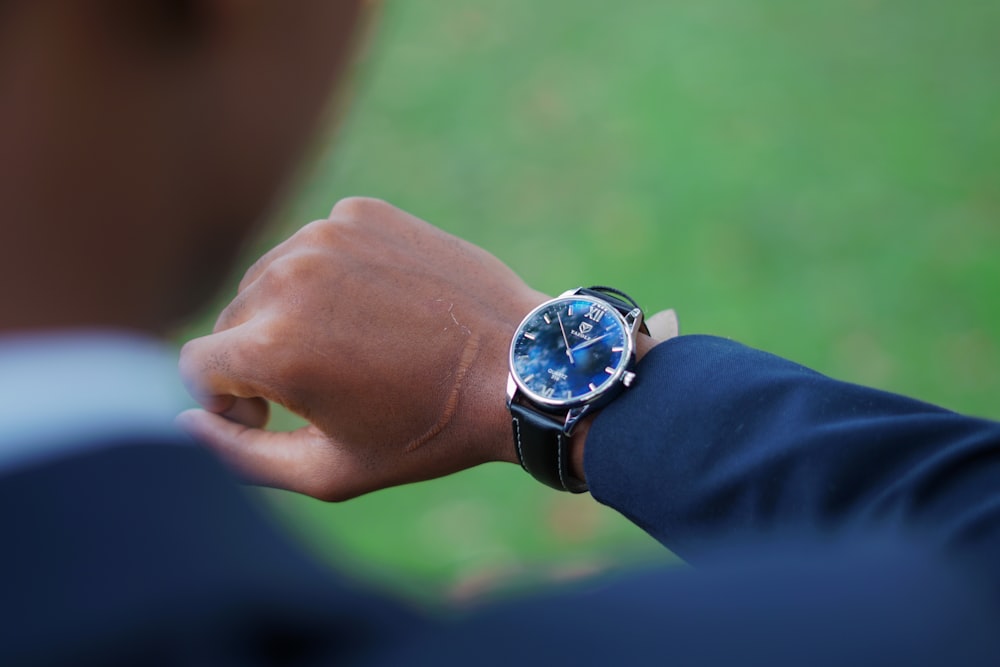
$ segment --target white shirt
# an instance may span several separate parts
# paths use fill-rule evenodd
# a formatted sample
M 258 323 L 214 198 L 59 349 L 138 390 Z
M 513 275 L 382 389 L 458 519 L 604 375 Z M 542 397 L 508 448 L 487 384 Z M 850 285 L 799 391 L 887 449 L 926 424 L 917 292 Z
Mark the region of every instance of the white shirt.
M 126 437 L 133 440 L 165 439 L 179 443 L 190 442 L 173 424 L 174 417 L 191 404 L 177 374 L 176 353 L 157 341 L 133 334 L 105 331 L 81 331 L 0 336 L 0 474 L 74 454 L 88 448 L 99 448 L 116 439 Z

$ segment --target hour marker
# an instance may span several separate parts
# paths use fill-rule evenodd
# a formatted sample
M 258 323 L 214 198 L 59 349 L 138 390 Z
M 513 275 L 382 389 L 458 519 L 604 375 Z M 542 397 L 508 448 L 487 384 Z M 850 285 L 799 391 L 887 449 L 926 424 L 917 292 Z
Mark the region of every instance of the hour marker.
M 525 382 L 529 382 L 534 379 L 535 376 L 534 373 L 523 378 L 524 383 Z
M 569 306 L 568 307 L 567 312 L 568 316 L 572 316 L 574 311 L 573 310 L 573 306 L 571 305 Z
M 612 353 L 613 352 L 622 352 L 624 351 L 624 347 L 620 346 L 616 346 L 611 348 Z
M 536 335 L 532 333 L 528 332 L 527 332 L 523 334 L 525 338 L 532 341 L 536 340 Z
M 597 386 L 593 383 L 589 383 L 589 385 L 588 385 L 591 391 L 595 391 L 597 390 Z
M 606 367 L 604 371 L 610 375 L 612 375 L 615 373 L 615 369 L 611 367 Z
M 551 319 L 549 315 L 544 313 L 543 318 L 545 320 L 546 324 L 551 324 Z

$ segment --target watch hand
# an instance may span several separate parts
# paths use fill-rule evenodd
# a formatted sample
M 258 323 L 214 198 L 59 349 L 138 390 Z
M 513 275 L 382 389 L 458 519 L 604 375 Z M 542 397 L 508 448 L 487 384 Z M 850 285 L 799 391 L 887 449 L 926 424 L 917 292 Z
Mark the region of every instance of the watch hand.
M 585 348 L 596 343 L 602 339 L 610 335 L 610 333 L 606 333 L 598 337 L 590 339 L 572 348 L 571 352 L 575 352 Z
M 564 341 L 566 353 L 572 365 L 575 365 L 570 346 L 561 317 L 561 315 L 557 313 L 557 317 L 562 335 Z

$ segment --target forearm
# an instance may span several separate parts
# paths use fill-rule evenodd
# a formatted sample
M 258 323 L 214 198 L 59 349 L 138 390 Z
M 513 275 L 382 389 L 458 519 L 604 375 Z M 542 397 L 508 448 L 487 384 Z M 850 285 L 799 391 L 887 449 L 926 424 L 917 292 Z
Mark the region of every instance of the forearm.
M 504 395 L 509 344 L 520 320 L 545 299 L 493 256 L 381 201 L 354 198 L 336 204 L 329 218 L 306 226 L 251 267 L 211 335 L 187 343 L 180 358 L 183 378 L 208 411 L 187 412 L 181 423 L 251 480 L 338 501 L 386 487 L 438 477 L 490 461 L 517 461 Z M 736 537 L 841 530 L 853 525 L 880 523 L 929 532 L 947 542 L 997 542 L 1000 505 L 1000 426 L 963 417 L 915 401 L 835 381 L 784 360 L 720 339 L 690 336 L 666 341 L 649 351 L 637 369 L 638 381 L 577 432 L 577 444 L 584 442 L 583 474 L 596 498 L 619 509 L 684 557 Z M 290 433 L 266 431 L 266 401 L 275 401 L 310 420 L 310 426 Z M 639 357 L 653 343 L 640 336 Z
M 832 535 L 853 529 L 898 530 L 946 543 L 985 549 L 1000 556 L 1000 424 L 965 417 L 910 399 L 832 380 L 788 361 L 718 338 L 684 337 L 660 345 L 640 364 L 638 385 L 599 415 L 588 433 L 585 454 L 587 480 L 595 498 L 618 509 L 686 559 L 743 539 L 755 540 L 813 534 Z

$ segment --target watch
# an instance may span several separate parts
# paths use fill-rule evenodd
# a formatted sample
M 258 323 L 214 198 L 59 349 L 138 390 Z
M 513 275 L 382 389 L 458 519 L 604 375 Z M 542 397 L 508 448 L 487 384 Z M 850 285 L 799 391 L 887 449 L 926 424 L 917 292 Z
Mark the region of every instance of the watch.
M 602 407 L 634 382 L 636 338 L 639 332 L 647 333 L 642 311 L 631 297 L 613 288 L 597 286 L 570 290 L 532 310 L 516 329 L 510 348 L 506 403 L 510 409 L 517 457 L 523 468 L 540 482 L 559 490 L 580 493 L 587 491 L 587 483 L 572 476 L 570 462 L 570 439 L 575 427 L 583 417 Z

